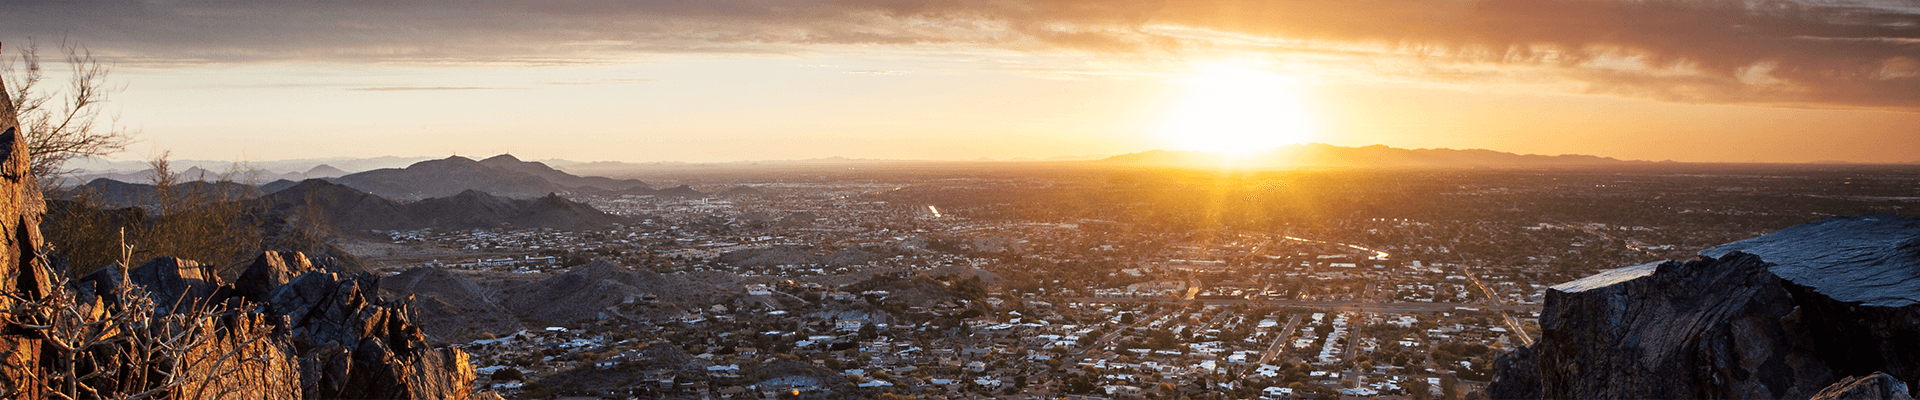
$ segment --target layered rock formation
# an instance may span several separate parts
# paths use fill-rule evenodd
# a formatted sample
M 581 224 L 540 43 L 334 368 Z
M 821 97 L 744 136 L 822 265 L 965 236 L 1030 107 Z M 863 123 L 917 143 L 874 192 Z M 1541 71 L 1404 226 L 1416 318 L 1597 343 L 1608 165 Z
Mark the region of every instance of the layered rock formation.
M 1500 357 L 1488 393 L 1495 398 L 1809 398 L 1819 394 L 1870 392 L 1892 397 L 1892 389 L 1848 389 L 1868 383 L 1899 390 L 1899 398 L 1920 376 L 1920 218 L 1878 214 L 1834 218 L 1707 250 L 1695 261 L 1647 264 L 1610 271 L 1549 288 L 1540 321 L 1543 334 L 1537 344 Z

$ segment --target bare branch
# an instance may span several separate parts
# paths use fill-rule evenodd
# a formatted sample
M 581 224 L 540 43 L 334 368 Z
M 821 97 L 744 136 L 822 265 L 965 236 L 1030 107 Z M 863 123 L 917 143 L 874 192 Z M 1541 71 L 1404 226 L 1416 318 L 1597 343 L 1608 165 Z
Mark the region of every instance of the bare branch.
M 63 41 L 60 46 L 69 69 L 68 86 L 64 92 L 47 93 L 39 90 L 37 84 L 45 78 L 37 43 L 29 42 L 17 59 L 0 60 L 0 70 L 15 106 L 31 159 L 31 170 L 42 185 L 53 185 L 65 164 L 76 158 L 108 155 L 124 150 L 137 132 L 127 129 L 111 118 L 105 127 L 99 123 L 111 94 L 122 89 L 108 84 L 112 67 L 100 62 L 83 46 Z M 59 108 L 50 107 L 49 102 L 55 98 L 63 99 Z

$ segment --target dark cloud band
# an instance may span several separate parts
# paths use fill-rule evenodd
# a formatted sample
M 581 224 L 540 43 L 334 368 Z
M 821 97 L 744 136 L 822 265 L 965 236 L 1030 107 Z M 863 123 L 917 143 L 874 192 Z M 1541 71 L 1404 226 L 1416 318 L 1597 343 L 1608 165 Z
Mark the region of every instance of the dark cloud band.
M 266 1 L 18 0 L 0 3 L 0 22 L 11 36 L 70 37 L 107 56 L 158 65 L 204 62 L 225 63 L 291 60 L 350 62 L 466 63 L 528 62 L 546 65 L 606 62 L 658 53 L 796 53 L 833 45 L 883 45 L 906 49 L 927 46 L 983 46 L 1028 50 L 1193 56 L 1219 51 L 1329 54 L 1328 62 L 1355 62 L 1384 57 L 1447 67 L 1392 72 L 1405 78 L 1452 83 L 1502 79 L 1503 67 L 1546 72 L 1583 92 L 1677 101 L 1920 111 L 1920 21 L 1920 5 L 1909 1 L 1883 2 L 1503 0 L 1467 1 L 1161 1 L 1056 0 L 624 1 Z M 1463 68 L 1486 72 L 1468 74 L 1423 72 Z

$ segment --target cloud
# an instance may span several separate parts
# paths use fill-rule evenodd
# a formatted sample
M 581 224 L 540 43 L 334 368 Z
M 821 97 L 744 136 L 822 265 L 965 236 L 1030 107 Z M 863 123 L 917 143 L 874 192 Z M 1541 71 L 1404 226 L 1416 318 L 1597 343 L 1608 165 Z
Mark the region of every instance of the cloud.
M 1584 86 L 1578 91 L 1679 101 L 1827 107 L 1920 109 L 1920 15 L 1914 3 L 1689 2 L 1564 0 L 1406 1 L 1170 1 L 1151 4 L 1089 0 L 1028 2 L 848 0 L 899 18 L 977 18 L 1001 23 L 1031 39 L 1056 47 L 1123 53 L 1159 51 L 1178 54 L 1225 50 L 1352 53 L 1347 62 L 1366 62 L 1388 57 L 1420 61 L 1422 70 L 1470 69 L 1488 64 L 1533 74 L 1548 72 Z M 1449 80 L 1460 76 L 1415 74 L 1414 78 Z
M 556 85 L 608 85 L 648 83 L 659 81 L 655 79 L 589 79 L 587 80 L 551 82 L 545 84 Z
M 398 91 L 456 91 L 479 90 L 502 90 L 506 88 L 473 87 L 366 87 L 362 88 L 349 88 L 344 90 L 355 91 L 373 91 L 377 92 Z
M 878 70 L 847 70 L 842 73 L 858 74 L 885 75 L 901 75 L 906 73 L 900 71 Z
M 1532 83 L 1572 92 L 1696 102 L 1920 111 L 1920 38 L 1920 5 L 1907 1 L 1828 0 L 1824 1 L 1454 0 L 1124 1 L 1092 0 L 773 0 L 537 1 L 533 0 L 289 1 L 14 0 L 0 4 L 0 22 L 13 36 L 68 37 L 85 42 L 103 56 L 152 66 L 293 61 L 396 63 L 460 66 L 470 64 L 557 65 L 611 63 L 665 53 L 787 54 L 850 48 L 937 51 L 972 48 L 1048 53 L 1066 52 L 1152 59 L 1200 58 L 1215 54 L 1249 54 L 1304 64 L 1308 73 L 1346 74 L 1361 71 L 1386 79 L 1441 84 Z

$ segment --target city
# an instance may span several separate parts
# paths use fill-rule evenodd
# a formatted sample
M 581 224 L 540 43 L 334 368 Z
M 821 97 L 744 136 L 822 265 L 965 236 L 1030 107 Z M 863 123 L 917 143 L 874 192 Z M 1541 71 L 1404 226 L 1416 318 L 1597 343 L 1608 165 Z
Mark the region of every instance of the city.
M 1481 397 L 1496 355 L 1535 340 L 1541 299 L 1548 287 L 1603 270 L 1667 259 L 1829 214 L 1898 211 L 1911 206 L 1913 171 L 1902 167 L 1758 167 L 1773 175 L 1739 179 L 1660 169 L 1600 171 L 1277 172 L 1262 174 L 1069 170 L 953 172 L 948 176 L 870 172 L 850 183 L 784 181 L 736 174 L 698 178 L 697 187 L 732 194 L 582 196 L 581 200 L 634 222 L 603 230 L 514 229 L 378 231 L 347 242 L 346 248 L 407 248 L 391 258 L 356 250 L 384 274 L 419 275 L 418 268 L 446 271 L 433 279 L 474 282 L 385 288 L 397 296 L 495 299 L 524 322 L 491 326 L 457 318 L 428 330 L 474 354 L 481 387 L 514 396 L 684 397 L 1149 398 L 1329 398 L 1345 396 L 1451 399 Z M 1294 225 L 1296 215 L 1233 215 L 1272 204 L 1187 208 L 1190 199 L 1211 197 L 1253 203 L 1282 200 L 1263 184 L 1337 198 L 1307 212 L 1340 217 Z M 523 297 L 566 304 L 571 313 L 515 308 Z M 1415 196 L 1459 206 L 1410 203 L 1386 208 L 1380 197 Z M 589 299 L 557 293 L 611 292 Z M 1061 196 L 1095 200 L 1061 205 Z

